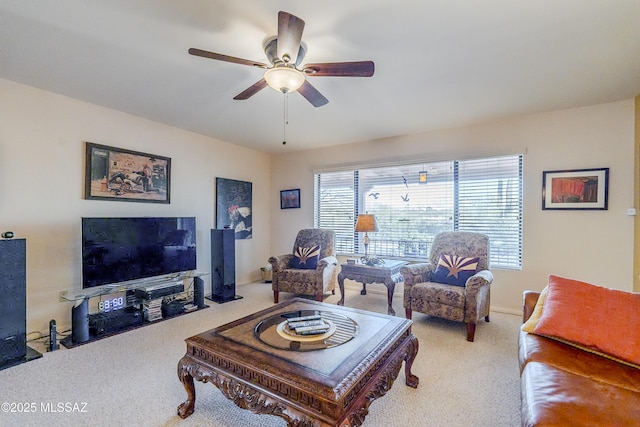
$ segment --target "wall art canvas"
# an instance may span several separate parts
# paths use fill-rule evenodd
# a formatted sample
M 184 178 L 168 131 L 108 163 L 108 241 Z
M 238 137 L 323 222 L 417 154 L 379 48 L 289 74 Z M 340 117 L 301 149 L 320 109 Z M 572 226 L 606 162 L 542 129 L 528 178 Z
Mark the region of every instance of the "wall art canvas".
M 116 200 L 121 201 L 170 204 L 170 182 L 171 158 L 86 142 L 85 184 L 85 198 L 95 200 Z
M 235 230 L 235 239 L 252 239 L 252 183 L 248 182 L 217 177 L 216 180 L 216 229 L 230 228 Z
M 552 209 L 561 210 L 608 210 L 608 182 L 609 168 L 600 168 L 598 169 L 588 169 L 553 171 L 543 171 L 542 208 L 547 210 Z

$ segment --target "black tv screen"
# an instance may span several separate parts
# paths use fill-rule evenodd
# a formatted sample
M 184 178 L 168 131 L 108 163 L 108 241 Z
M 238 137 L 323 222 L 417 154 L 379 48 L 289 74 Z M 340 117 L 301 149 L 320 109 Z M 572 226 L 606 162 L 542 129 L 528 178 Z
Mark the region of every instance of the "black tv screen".
M 182 272 L 196 269 L 196 217 L 159 217 L 117 218 L 82 218 L 82 279 L 84 288 Z

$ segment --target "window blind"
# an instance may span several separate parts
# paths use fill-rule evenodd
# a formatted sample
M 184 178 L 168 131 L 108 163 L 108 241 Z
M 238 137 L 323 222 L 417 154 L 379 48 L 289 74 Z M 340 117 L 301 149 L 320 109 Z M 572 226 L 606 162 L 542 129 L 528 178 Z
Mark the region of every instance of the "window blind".
M 333 229 L 336 234 L 336 252 L 341 253 L 355 253 L 354 233 L 355 221 L 357 219 L 355 202 L 357 191 L 354 181 L 354 171 L 348 171 L 315 175 L 314 222 L 316 227 Z
M 482 232 L 490 236 L 492 267 L 521 268 L 522 226 L 522 155 L 479 159 L 398 165 L 337 172 L 318 173 L 315 177 L 315 226 L 335 229 L 337 241 L 337 252 L 345 254 L 363 253 L 362 233 L 353 232 L 358 213 L 375 214 L 379 232 L 369 233 L 370 242 L 369 253 L 378 256 L 409 258 L 427 258 L 433 238 L 438 232 L 454 230 Z

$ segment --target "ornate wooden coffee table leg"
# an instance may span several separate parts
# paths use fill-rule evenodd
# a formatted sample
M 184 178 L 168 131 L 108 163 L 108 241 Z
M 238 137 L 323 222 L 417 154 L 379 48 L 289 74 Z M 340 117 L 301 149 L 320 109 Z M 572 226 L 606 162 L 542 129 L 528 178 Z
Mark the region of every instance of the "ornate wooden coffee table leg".
M 178 406 L 177 414 L 184 419 L 191 415 L 194 411 L 195 399 L 196 398 L 195 391 L 194 380 L 190 371 L 192 365 L 189 364 L 189 360 L 187 357 L 183 357 L 179 362 L 177 372 L 178 376 L 184 387 L 187 393 L 187 400 Z
M 419 344 L 417 338 L 411 333 L 409 337 L 409 342 L 407 348 L 407 352 L 405 358 L 405 371 L 406 385 L 413 388 L 417 388 L 419 381 L 418 377 L 411 373 L 411 369 L 419 348 Z

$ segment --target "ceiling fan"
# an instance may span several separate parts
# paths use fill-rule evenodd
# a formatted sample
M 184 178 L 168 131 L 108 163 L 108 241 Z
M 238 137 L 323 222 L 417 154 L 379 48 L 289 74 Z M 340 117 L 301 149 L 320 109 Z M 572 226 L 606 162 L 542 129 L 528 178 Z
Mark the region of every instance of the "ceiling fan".
M 236 96 L 235 100 L 246 100 L 267 86 L 284 93 L 297 91 L 315 107 L 319 107 L 328 103 L 328 99 L 307 81 L 306 77 L 317 76 L 366 77 L 372 76 L 374 72 L 374 63 L 370 61 L 324 63 L 310 63 L 300 67 L 306 52 L 306 47 L 302 41 L 302 35 L 305 23 L 302 19 L 281 10 L 278 14 L 278 35 L 265 43 L 264 50 L 270 64 L 253 61 L 194 48 L 189 49 L 189 54 L 206 58 L 266 69 L 265 73 L 263 78 Z

